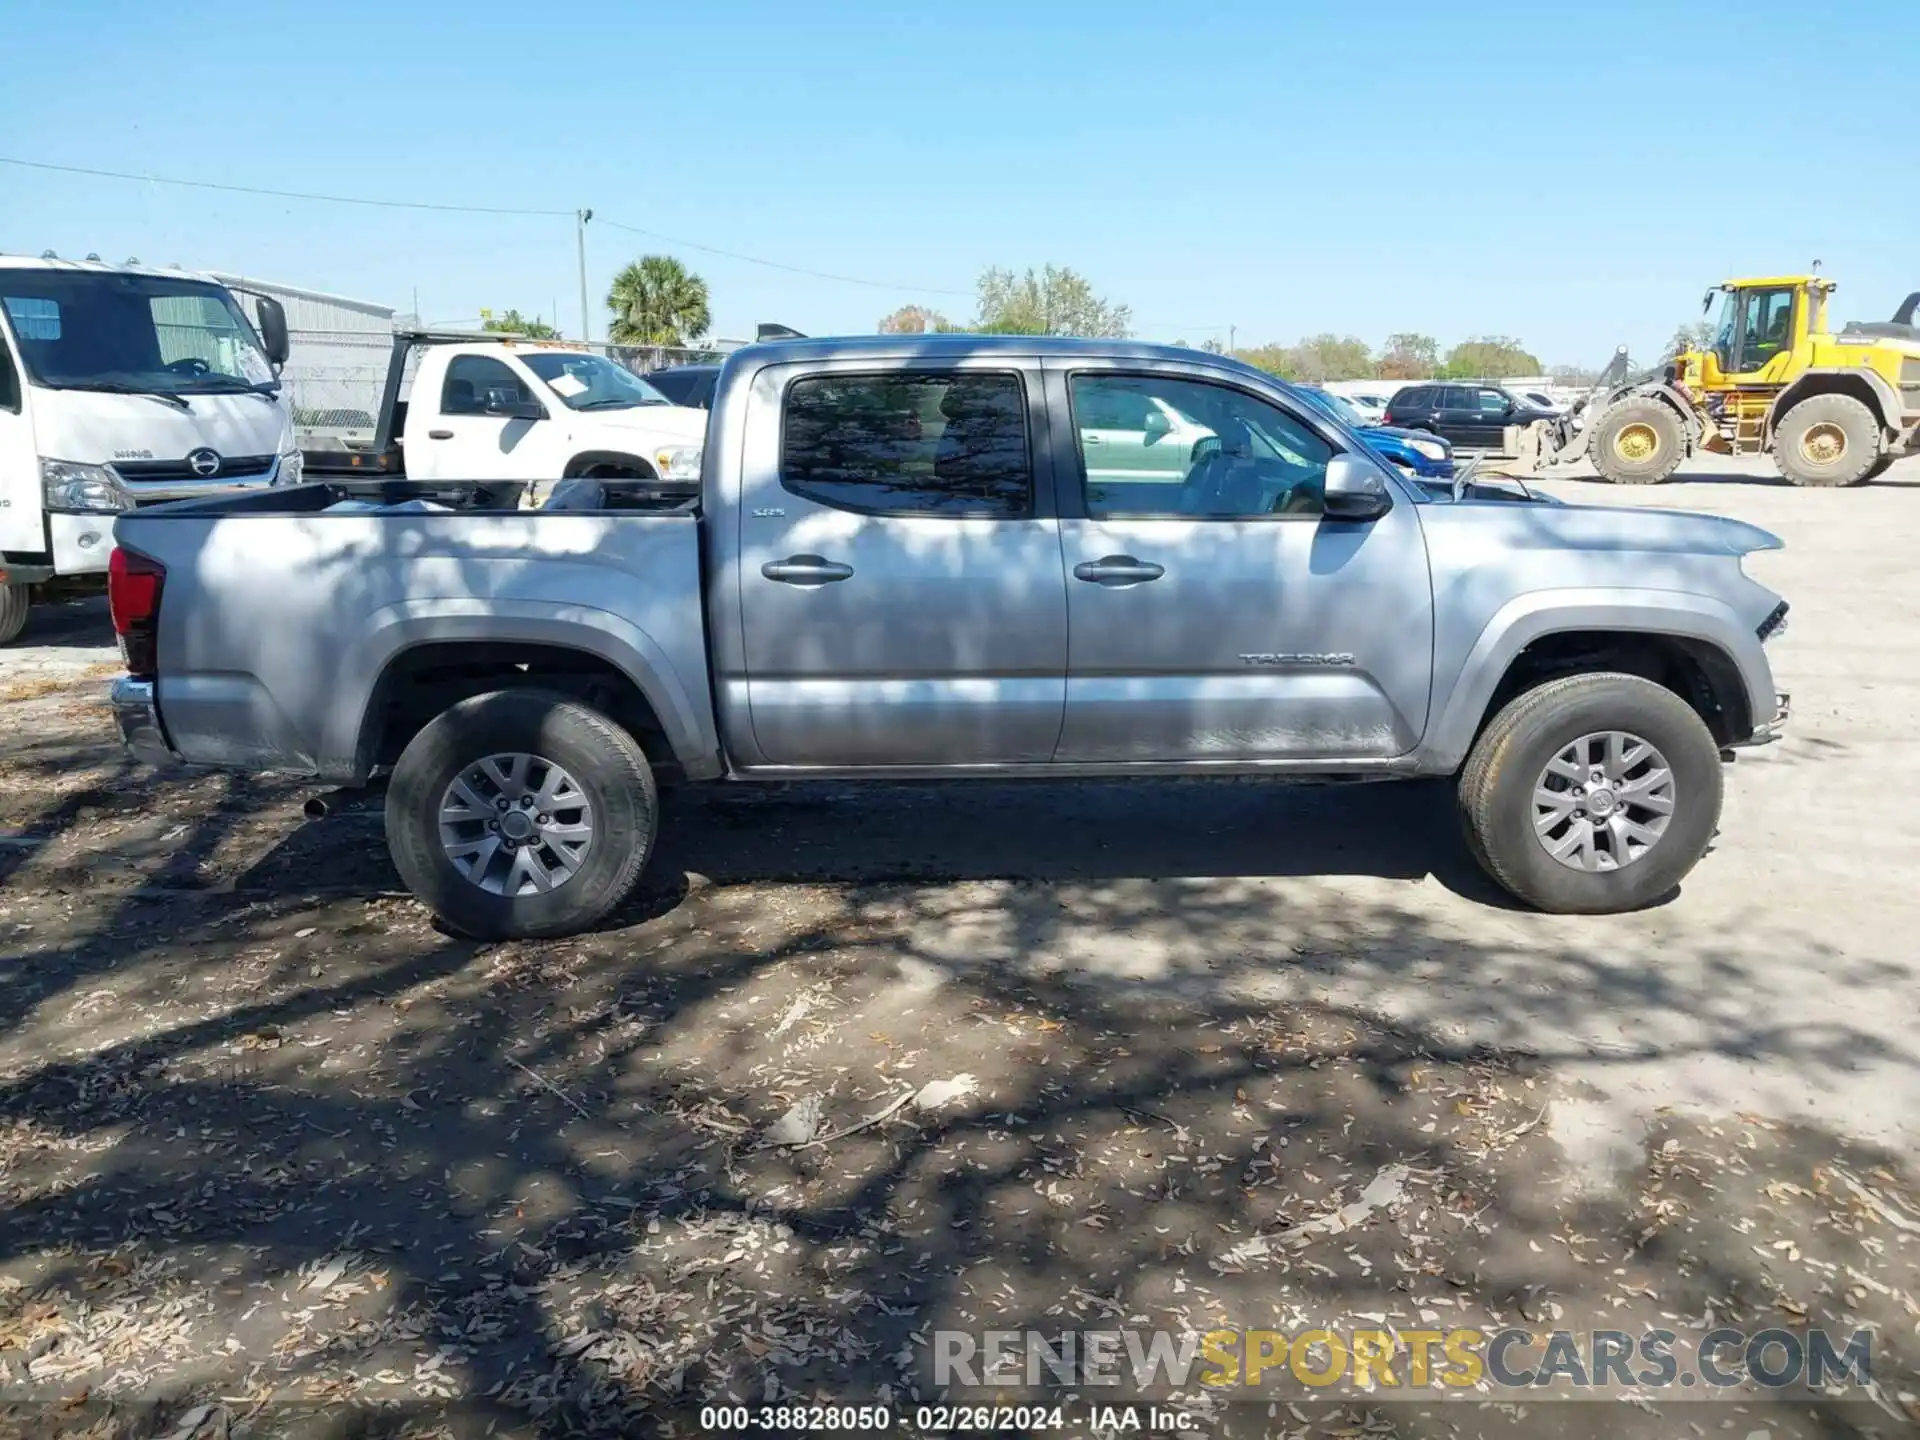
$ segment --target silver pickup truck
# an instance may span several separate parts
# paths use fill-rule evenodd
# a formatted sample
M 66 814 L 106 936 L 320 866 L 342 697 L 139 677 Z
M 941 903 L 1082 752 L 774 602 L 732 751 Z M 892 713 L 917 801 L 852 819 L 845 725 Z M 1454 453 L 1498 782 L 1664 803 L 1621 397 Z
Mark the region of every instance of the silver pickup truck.
M 301 773 L 348 786 L 390 770 L 385 822 L 394 862 L 410 889 L 456 928 L 483 937 L 561 935 L 598 923 L 631 891 L 656 836 L 658 781 L 1263 774 L 1278 780 L 1455 776 L 1468 845 L 1496 881 L 1532 905 L 1570 913 L 1629 910 L 1668 895 L 1704 853 L 1721 811 L 1723 751 L 1772 739 L 1787 716 L 1762 646 L 1784 623 L 1786 604 L 1742 572 L 1742 556 L 1780 541 L 1746 524 L 1702 515 L 1566 505 L 1499 484 L 1424 485 L 1393 470 L 1357 435 L 1268 375 L 1205 352 L 1122 343 L 958 336 L 900 336 L 762 344 L 731 356 L 717 385 L 697 498 L 672 507 L 601 478 L 556 485 L 540 509 L 509 508 L 483 488 L 396 482 L 315 486 L 141 510 L 118 519 L 110 598 L 130 673 L 112 691 L 125 740 L 142 759 Z

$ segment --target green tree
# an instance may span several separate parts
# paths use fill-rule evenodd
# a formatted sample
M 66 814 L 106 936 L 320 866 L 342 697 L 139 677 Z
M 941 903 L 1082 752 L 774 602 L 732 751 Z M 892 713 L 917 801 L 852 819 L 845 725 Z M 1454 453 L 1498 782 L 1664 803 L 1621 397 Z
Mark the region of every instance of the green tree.
M 943 315 L 932 309 L 915 304 L 907 304 L 881 319 L 876 326 L 879 333 L 901 334 L 948 333 L 958 328 Z
M 1702 321 L 1678 326 L 1665 352 L 1668 357 L 1690 350 L 1704 350 L 1711 347 L 1716 337 L 1716 330 L 1712 321 Z
M 1517 340 L 1501 336 L 1482 336 L 1463 341 L 1448 352 L 1443 373 L 1450 378 L 1473 379 L 1495 379 L 1542 374 L 1542 363 Z
M 1379 378 L 1411 380 L 1431 377 L 1439 368 L 1439 344 L 1433 337 L 1415 332 L 1396 332 L 1388 336 L 1383 349 L 1376 362 L 1376 370 Z
M 1370 376 L 1374 371 L 1370 348 L 1356 337 L 1323 333 L 1303 339 L 1294 347 L 1296 378 L 1313 383 Z
M 671 256 L 649 254 L 623 268 L 614 278 L 606 302 L 613 316 L 607 339 L 616 344 L 679 347 L 706 334 L 711 324 L 708 284 Z
M 557 329 L 537 316 L 530 319 L 521 316 L 517 309 L 510 309 L 502 313 L 483 320 L 482 328 L 487 331 L 520 335 L 532 339 L 555 339 L 559 337 Z
M 1088 281 L 1071 269 L 1049 265 L 1038 271 L 1029 268 L 1023 276 L 997 266 L 984 272 L 977 283 L 977 313 L 973 329 L 981 333 L 1077 336 L 1099 338 L 1125 338 L 1130 333 L 1131 313 L 1128 306 L 1107 301 L 1096 294 Z
M 1291 380 L 1301 378 L 1298 369 L 1298 355 L 1295 348 L 1271 343 L 1261 346 L 1232 351 L 1234 358 L 1285 379 Z

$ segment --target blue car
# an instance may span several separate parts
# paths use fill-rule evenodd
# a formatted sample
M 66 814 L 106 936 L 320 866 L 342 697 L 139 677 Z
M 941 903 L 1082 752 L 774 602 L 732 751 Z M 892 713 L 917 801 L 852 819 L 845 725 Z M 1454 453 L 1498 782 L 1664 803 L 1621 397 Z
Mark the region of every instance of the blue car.
M 1358 410 L 1343 397 L 1314 386 L 1294 386 L 1294 390 L 1321 411 L 1351 428 L 1381 457 L 1425 479 L 1450 479 L 1455 474 L 1451 443 L 1430 433 L 1368 423 Z

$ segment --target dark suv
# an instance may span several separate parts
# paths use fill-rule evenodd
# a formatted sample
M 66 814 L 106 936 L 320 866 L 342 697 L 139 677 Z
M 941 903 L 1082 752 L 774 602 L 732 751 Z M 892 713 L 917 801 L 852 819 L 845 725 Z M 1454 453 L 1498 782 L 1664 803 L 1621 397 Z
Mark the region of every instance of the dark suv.
M 1552 412 L 1525 403 L 1498 386 L 1489 384 L 1419 383 L 1404 387 L 1390 399 L 1383 421 L 1389 426 L 1430 431 L 1461 448 L 1496 449 L 1502 444 L 1503 427 L 1552 418 Z

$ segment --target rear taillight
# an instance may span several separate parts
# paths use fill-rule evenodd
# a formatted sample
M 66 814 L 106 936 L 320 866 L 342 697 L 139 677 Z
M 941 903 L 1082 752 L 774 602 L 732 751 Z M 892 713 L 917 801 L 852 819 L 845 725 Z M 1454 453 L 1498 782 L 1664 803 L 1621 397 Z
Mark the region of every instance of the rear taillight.
M 166 567 L 149 557 L 117 547 L 110 554 L 108 573 L 109 610 L 128 674 L 136 678 L 151 679 L 156 675 L 157 618 L 164 582 Z

